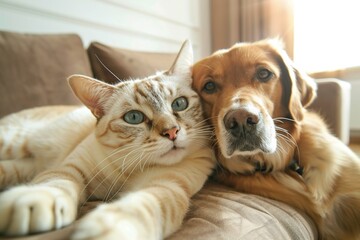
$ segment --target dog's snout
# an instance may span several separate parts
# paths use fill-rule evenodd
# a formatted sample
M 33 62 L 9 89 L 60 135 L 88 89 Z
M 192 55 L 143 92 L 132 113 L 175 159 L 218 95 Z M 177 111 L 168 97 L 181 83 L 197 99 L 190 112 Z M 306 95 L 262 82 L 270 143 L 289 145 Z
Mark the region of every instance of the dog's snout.
M 245 108 L 235 110 L 231 111 L 225 115 L 224 119 L 224 123 L 226 130 L 232 134 L 232 135 L 237 136 L 245 131 L 247 131 L 253 128 L 259 123 L 260 119 L 260 118 L 259 114 L 252 112 Z

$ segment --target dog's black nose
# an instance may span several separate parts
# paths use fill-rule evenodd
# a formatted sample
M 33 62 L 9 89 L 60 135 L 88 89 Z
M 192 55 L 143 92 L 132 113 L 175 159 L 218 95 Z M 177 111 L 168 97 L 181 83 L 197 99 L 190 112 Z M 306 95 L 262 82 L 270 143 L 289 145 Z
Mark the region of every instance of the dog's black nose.
M 239 108 L 241 109 L 233 110 L 231 111 L 226 114 L 224 118 L 224 122 L 226 130 L 232 134 L 233 136 L 238 137 L 245 133 L 246 133 L 256 128 L 256 125 L 260 122 L 260 118 L 259 114 L 254 113 L 249 110 L 246 108 Z

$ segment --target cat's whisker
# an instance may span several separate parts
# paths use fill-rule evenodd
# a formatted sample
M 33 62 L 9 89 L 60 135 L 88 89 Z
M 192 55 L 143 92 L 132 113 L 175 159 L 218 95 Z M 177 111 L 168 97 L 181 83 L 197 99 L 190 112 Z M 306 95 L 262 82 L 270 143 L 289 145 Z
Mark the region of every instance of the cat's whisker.
M 117 181 L 126 173 L 128 173 L 128 176 L 126 178 L 124 181 L 129 178 L 132 172 L 137 168 L 138 164 L 137 160 L 141 159 L 143 152 L 139 155 L 129 156 L 133 153 L 139 149 L 135 149 L 135 150 L 126 155 L 124 159 L 122 161 L 124 167 L 121 170 L 121 174 L 119 174 L 110 186 L 110 188 L 107 195 L 105 199 L 108 199 L 109 195 L 111 192 Z M 132 166 L 134 167 L 133 168 L 129 173 L 129 170 Z M 125 160 L 129 157 L 130 157 L 130 160 L 130 161 Z M 140 165 L 141 167 L 141 161 L 139 161 Z M 124 164 L 125 163 L 128 165 L 124 166 Z M 134 166 L 133 166 L 135 162 L 136 163 L 135 166 Z
M 86 203 L 90 200 L 99 188 L 99 187 L 103 186 L 103 184 L 105 181 L 109 176 L 110 175 L 106 175 L 102 180 L 97 183 L 97 187 L 93 189 L 91 193 L 88 194 L 88 196 L 80 207 L 80 212 L 81 210 Z M 110 163 L 108 164 L 104 167 L 105 168 L 99 170 L 98 173 L 98 174 L 106 168 L 112 164 Z M 115 169 L 111 172 L 110 176 L 117 170 Z M 88 186 L 90 183 L 89 181 Z M 86 189 L 85 187 L 84 189 Z
M 120 174 L 116 175 L 116 177 L 114 178 L 112 173 L 112 177 L 113 179 L 109 186 L 107 186 L 107 193 L 105 194 L 104 201 L 107 202 L 109 201 L 109 198 L 113 189 L 118 183 L 118 182 L 124 175 L 126 171 L 124 169 Z M 132 160 L 131 161 L 127 166 L 127 171 L 136 161 L 136 159 Z M 127 175 L 126 179 L 128 177 Z
M 193 126 L 195 127 L 191 130 L 195 131 L 199 131 L 200 132 L 204 131 L 209 132 L 214 132 L 214 129 L 210 127 L 209 127 L 206 125 L 201 125 L 203 126 L 199 125 L 201 126 Z
M 142 167 L 140 164 L 140 168 L 141 172 L 144 172 L 145 166 L 146 168 L 147 160 L 144 160 L 143 163 Z M 144 151 L 143 151 L 140 156 L 140 159 L 144 158 L 143 157 Z
M 127 181 L 134 171 L 136 168 L 137 170 L 138 165 L 141 164 L 141 159 L 138 157 L 137 157 L 133 159 L 131 164 L 129 165 L 127 169 L 128 169 L 135 163 L 136 163 L 126 177 L 122 182 L 122 183 L 118 189 L 118 191 L 113 196 L 110 200 L 109 198 L 112 190 L 116 184 L 117 181 L 121 178 L 123 174 L 121 174 L 115 178 L 114 182 L 108 191 L 108 192 L 105 197 L 105 201 L 111 201 L 114 197 L 115 196 L 119 193 Z
M 101 61 L 97 54 L 94 54 L 97 59 L 104 68 L 112 75 L 120 82 L 123 81 L 115 75 L 105 64 Z
M 94 171 L 98 172 L 97 169 L 102 163 L 115 155 L 121 153 L 123 151 L 124 151 L 128 150 L 132 148 L 132 146 L 128 146 L 128 147 L 117 149 L 113 151 L 107 156 L 96 164 L 93 168 L 94 169 L 90 171 L 93 173 L 94 173 Z M 88 180 L 88 183 L 89 183 L 96 177 L 96 173 L 92 178 Z M 110 160 L 109 164 L 113 163 Z M 88 187 L 86 186 L 89 184 L 85 185 L 85 187 Z
M 108 156 L 101 161 L 95 166 L 91 172 L 93 172 L 94 173 L 92 177 L 87 181 L 87 183 L 82 190 L 81 193 L 81 195 L 92 182 L 95 178 L 99 176 L 99 174 L 103 174 L 102 173 L 105 169 L 115 163 L 112 160 L 100 169 L 97 168 L 105 161 L 116 154 L 118 154 L 122 152 L 130 149 L 134 147 L 135 146 L 129 146 L 127 147 L 120 149 L 118 149 L 114 151 Z M 98 185 L 98 187 L 94 189 L 93 191 L 87 199 L 86 201 L 88 201 L 96 191 L 103 183 L 109 176 L 106 176 L 106 177 L 102 179 Z M 116 171 L 116 167 L 115 170 L 113 171 Z
M 101 180 L 101 181 L 97 183 L 97 185 L 88 196 L 88 197 L 84 203 L 82 205 L 80 209 L 84 206 L 85 203 L 91 199 L 91 198 L 97 191 L 100 187 L 103 187 L 105 181 L 109 178 L 111 178 L 116 171 L 119 171 L 119 168 L 115 167 L 111 172 L 111 173 L 106 175 L 106 177 Z M 115 160 L 110 162 L 101 169 L 98 170 L 98 173 L 100 173 L 104 171 L 105 169 L 106 168 L 114 164 L 115 164 L 122 159 L 122 161 L 125 161 L 124 157 L 119 157 L 120 158 L 116 159 Z M 124 172 L 123 171 L 121 175 L 123 175 Z M 136 151 L 136 149 L 132 150 L 135 151 Z
M 131 172 L 128 177 L 124 180 L 122 184 L 118 189 L 108 201 L 112 201 L 121 191 L 123 187 L 127 181 L 130 176 L 131 176 L 132 172 Z M 140 162 L 144 161 L 145 164 L 147 164 L 148 160 L 151 159 L 152 154 L 148 154 L 145 159 L 145 160 L 138 161 Z M 149 171 L 144 171 L 146 172 L 142 174 L 144 174 L 147 175 L 145 174 Z M 151 168 L 146 169 L 148 170 Z M 136 169 L 136 166 L 135 167 Z
M 211 128 L 207 123 L 209 119 L 204 119 L 200 121 L 196 123 L 195 123 L 194 127 L 198 128 L 196 127 L 203 125 L 204 127 Z
M 188 137 L 188 138 L 190 142 L 195 141 L 204 142 L 202 143 L 208 144 L 209 142 L 209 137 L 207 136 L 201 137 L 203 136 L 192 136 Z

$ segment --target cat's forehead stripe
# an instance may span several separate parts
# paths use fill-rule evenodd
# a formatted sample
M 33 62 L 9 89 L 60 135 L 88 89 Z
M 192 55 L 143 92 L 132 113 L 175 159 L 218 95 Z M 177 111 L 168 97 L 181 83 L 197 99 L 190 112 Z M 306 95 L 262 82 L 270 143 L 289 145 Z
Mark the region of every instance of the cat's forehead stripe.
M 140 84 L 135 84 L 134 89 L 135 96 L 137 100 L 136 100 L 139 104 L 140 102 L 139 98 L 138 94 L 139 95 L 144 98 L 146 98 L 147 95 L 139 85 Z
M 165 91 L 164 85 L 160 82 L 159 81 L 158 90 L 160 93 L 164 93 Z
M 134 90 L 135 99 L 136 103 L 140 105 L 146 102 L 153 107 L 155 111 L 160 111 L 164 104 L 164 87 L 162 83 L 157 81 L 149 80 L 151 79 L 146 79 L 146 80 L 135 83 Z

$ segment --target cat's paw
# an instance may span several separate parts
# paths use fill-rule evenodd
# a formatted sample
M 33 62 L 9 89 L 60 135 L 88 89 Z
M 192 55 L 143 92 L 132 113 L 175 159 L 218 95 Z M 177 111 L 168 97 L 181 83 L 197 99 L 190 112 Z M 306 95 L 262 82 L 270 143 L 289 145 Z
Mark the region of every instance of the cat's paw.
M 19 186 L 11 189 L 0 194 L 0 234 L 5 235 L 18 236 L 27 234 L 47 231 L 61 228 L 69 224 L 75 220 L 77 207 L 73 200 L 63 191 L 54 187 L 40 186 Z
M 115 209 L 107 206 L 108 205 L 104 205 L 99 207 L 92 212 L 85 216 L 80 220 L 76 226 L 72 236 L 71 237 L 72 240 L 101 240 L 120 239 L 125 240 L 129 240 L 152 239 L 144 230 L 144 226 L 133 215 L 120 212 L 119 213 L 119 209 Z

